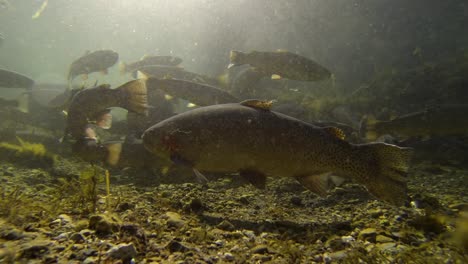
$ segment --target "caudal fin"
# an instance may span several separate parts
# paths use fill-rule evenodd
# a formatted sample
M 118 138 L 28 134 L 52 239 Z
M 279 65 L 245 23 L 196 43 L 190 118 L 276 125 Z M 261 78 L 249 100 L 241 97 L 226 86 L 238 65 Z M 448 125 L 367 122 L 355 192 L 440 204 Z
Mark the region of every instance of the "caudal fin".
M 371 116 L 365 116 L 361 119 L 360 124 L 359 132 L 360 136 L 370 141 L 374 141 L 380 136 L 376 129 L 376 125 L 380 122 L 376 120 L 375 117 Z
M 359 173 L 359 180 L 366 186 L 370 193 L 380 199 L 396 205 L 404 205 L 407 201 L 407 187 L 406 183 L 407 179 L 407 174 L 409 167 L 409 162 L 413 152 L 411 148 L 405 148 L 394 145 L 383 143 L 371 143 L 357 146 L 362 152 L 358 155 L 362 155 L 362 162 L 368 163 L 361 168 L 368 168 Z
M 133 112 L 146 115 L 148 111 L 148 103 L 146 81 L 144 80 L 135 80 L 128 82 L 121 86 L 117 88 L 121 91 L 121 107 Z

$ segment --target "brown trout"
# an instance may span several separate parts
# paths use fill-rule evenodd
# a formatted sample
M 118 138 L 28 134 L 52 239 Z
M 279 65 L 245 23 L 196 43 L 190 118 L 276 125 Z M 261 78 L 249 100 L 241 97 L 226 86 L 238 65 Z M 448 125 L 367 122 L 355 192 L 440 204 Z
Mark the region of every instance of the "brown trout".
M 147 114 L 147 91 L 145 81 L 141 80 L 134 80 L 129 82 L 128 82 L 117 88 L 111 89 L 109 84 L 104 84 L 94 88 L 85 89 L 80 91 L 73 96 L 69 108 L 67 119 L 66 135 L 68 132 L 76 139 L 81 138 L 84 134 L 85 127 L 93 118 L 96 114 L 110 107 L 120 107 L 130 111 L 142 114 Z
M 186 100 L 199 106 L 206 106 L 210 105 L 219 104 L 239 102 L 239 100 L 225 91 L 219 88 L 205 84 L 201 84 L 189 81 L 182 80 L 176 79 L 165 79 L 149 78 L 147 81 L 147 85 L 148 89 L 159 89 L 172 96 Z
M 140 70 L 142 67 L 154 65 L 169 66 L 175 67 L 182 63 L 182 59 L 178 57 L 170 56 L 144 56 L 138 61 L 131 63 L 127 64 L 123 62 L 119 65 L 121 74 L 124 74 L 130 72 L 134 72 Z
M 119 56 L 117 52 L 110 50 L 100 50 L 92 52 L 87 52 L 81 57 L 72 62 L 69 70 L 68 77 L 69 83 L 76 77 L 80 75 L 86 75 L 95 72 L 102 72 L 107 73 L 107 69 L 113 66 L 118 60 Z
M 327 69 L 310 59 L 293 53 L 284 51 L 266 52 L 253 51 L 248 53 L 237 51 L 231 51 L 230 58 L 231 65 L 239 65 L 248 64 L 255 68 L 257 71 L 272 75 L 278 75 L 282 78 L 301 81 L 319 81 L 331 78 L 331 72 Z
M 366 186 L 370 193 L 381 199 L 400 206 L 406 202 L 406 179 L 411 149 L 383 143 L 374 143 L 357 145 L 345 141 L 343 131 L 333 127 L 320 128 L 303 121 L 269 110 L 270 103 L 256 100 L 249 100 L 241 103 L 223 104 L 204 107 L 185 112 L 160 122 L 146 130 L 143 136 L 143 145 L 151 152 L 175 162 L 191 166 L 198 177 L 202 176 L 201 172 L 218 172 L 223 173 L 238 172 L 258 186 L 264 186 L 266 176 L 294 177 L 308 189 L 320 195 L 324 195 L 331 184 L 331 175 L 352 179 Z
M 468 111 L 468 105 L 440 105 L 421 111 L 401 116 L 388 121 L 379 121 L 372 117 L 365 117 L 361 122 L 360 133 L 369 140 L 374 140 L 383 135 L 388 134 L 403 137 L 413 137 L 417 136 L 422 137 L 438 136 L 461 135 L 468 135 L 468 121 L 466 114 Z

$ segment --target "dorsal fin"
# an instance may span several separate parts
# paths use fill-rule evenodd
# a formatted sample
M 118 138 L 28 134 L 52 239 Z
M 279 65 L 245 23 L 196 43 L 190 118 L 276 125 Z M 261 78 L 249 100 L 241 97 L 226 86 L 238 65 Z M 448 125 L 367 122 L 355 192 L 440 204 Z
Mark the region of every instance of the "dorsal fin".
M 275 100 L 266 101 L 266 100 L 253 99 L 250 99 L 240 102 L 241 105 L 250 107 L 263 110 L 270 110 L 272 105 L 275 101 Z
M 328 133 L 342 140 L 346 139 L 345 138 L 345 133 L 340 129 L 336 127 L 324 127 L 323 129 Z

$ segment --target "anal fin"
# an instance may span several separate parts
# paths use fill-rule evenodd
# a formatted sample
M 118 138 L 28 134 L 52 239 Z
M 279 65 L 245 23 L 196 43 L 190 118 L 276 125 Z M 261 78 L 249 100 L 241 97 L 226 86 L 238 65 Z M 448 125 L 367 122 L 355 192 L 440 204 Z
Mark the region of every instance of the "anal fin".
M 266 176 L 263 174 L 257 171 L 251 170 L 243 170 L 239 172 L 240 176 L 246 180 L 254 186 L 261 189 L 264 189 L 266 184 Z
M 333 188 L 335 186 L 331 177 L 333 173 L 329 172 L 324 173 L 305 176 L 301 176 L 295 177 L 304 187 L 320 196 L 325 196 L 329 190 Z

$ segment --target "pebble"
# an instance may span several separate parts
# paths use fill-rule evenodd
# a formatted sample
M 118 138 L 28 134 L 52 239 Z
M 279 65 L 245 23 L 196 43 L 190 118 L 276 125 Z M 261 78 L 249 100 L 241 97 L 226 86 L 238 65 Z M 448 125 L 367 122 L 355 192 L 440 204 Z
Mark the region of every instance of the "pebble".
M 385 243 L 377 244 L 377 247 L 380 249 L 378 250 L 384 251 L 388 251 L 396 247 L 396 243 L 392 242 L 387 242 L 389 243 Z
M 224 220 L 216 226 L 219 227 L 217 228 L 228 231 L 233 231 L 235 230 L 235 226 L 230 222 L 226 220 Z
M 252 253 L 257 254 L 264 254 L 269 252 L 269 250 L 267 246 L 265 245 L 259 245 L 255 246 L 255 247 L 251 249 Z
M 375 228 L 366 228 L 359 233 L 358 237 L 362 240 L 366 240 L 371 242 L 375 242 L 376 237 L 377 233 Z
M 166 212 L 165 217 L 167 219 L 166 223 L 168 227 L 171 227 L 180 228 L 185 225 L 185 221 L 183 221 L 180 215 L 181 214 L 179 214 L 175 212 Z
M 89 228 L 93 230 L 95 230 L 98 235 L 109 235 L 114 233 L 115 232 L 119 231 L 120 225 L 120 221 L 116 216 L 103 214 L 98 214 L 100 215 L 94 215 L 90 217 L 89 222 Z
M 70 240 L 74 241 L 76 243 L 82 243 L 86 241 L 86 239 L 83 234 L 79 233 L 74 233 L 70 236 Z
M 22 249 L 20 251 L 20 256 L 23 258 L 28 258 L 26 259 L 34 258 L 38 258 L 44 255 L 49 252 L 49 246 L 51 242 L 43 240 L 34 240 L 32 241 L 27 243 L 23 245 Z
M 227 261 L 234 261 L 235 258 L 231 253 L 227 252 L 228 253 L 224 253 L 223 258 Z
M 2 230 L 2 232 L 0 232 L 0 238 L 7 240 L 18 240 L 23 238 L 24 236 L 23 232 L 17 229 L 13 228 L 14 229 L 10 229 Z
M 129 244 L 120 244 L 113 247 L 109 250 L 107 251 L 106 255 L 109 257 L 113 259 L 118 259 L 124 261 L 122 262 L 126 262 L 130 260 L 136 256 L 137 252 L 135 246 L 131 243 Z
M 393 242 L 395 241 L 391 238 L 383 235 L 377 235 L 376 238 L 376 242 L 378 243 L 382 243 Z
M 171 253 L 178 252 L 185 252 L 189 250 L 189 248 L 183 244 L 176 240 L 173 240 L 169 242 L 166 247 Z

